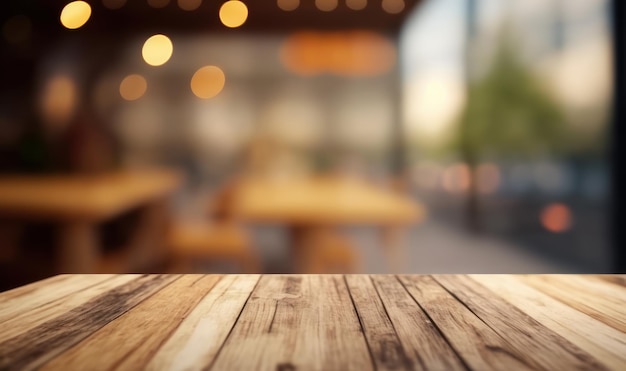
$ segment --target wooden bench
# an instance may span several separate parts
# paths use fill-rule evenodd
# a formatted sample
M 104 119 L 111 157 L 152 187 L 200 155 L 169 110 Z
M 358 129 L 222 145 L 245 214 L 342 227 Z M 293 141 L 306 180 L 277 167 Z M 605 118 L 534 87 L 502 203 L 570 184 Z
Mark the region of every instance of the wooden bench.
M 331 273 L 360 273 L 360 256 L 358 252 L 350 239 L 331 228 L 318 228 L 306 233 L 303 237 L 302 244 L 296 248 L 300 250 L 297 255 L 296 262 L 298 273 L 316 274 Z
M 254 251 L 249 237 L 245 230 L 234 222 L 175 222 L 171 227 L 168 234 L 168 244 L 172 261 L 172 269 L 178 273 L 189 273 L 194 271 L 194 262 L 216 262 L 235 262 L 244 273 L 258 273 L 262 270 L 258 256 Z

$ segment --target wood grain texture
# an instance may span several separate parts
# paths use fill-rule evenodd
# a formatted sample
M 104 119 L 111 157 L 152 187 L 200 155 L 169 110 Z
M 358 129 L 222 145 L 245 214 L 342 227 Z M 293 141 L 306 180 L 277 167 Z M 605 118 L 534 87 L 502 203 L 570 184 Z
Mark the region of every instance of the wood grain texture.
M 452 370 L 527 370 L 626 370 L 626 333 L 619 327 L 625 311 L 626 288 L 622 284 L 624 276 L 403 275 L 120 275 L 66 275 L 55 277 L 0 294 L 0 370 L 139 370 Z
M 623 333 L 583 313 L 578 311 L 543 293 L 525 284 L 513 276 L 499 276 L 497 280 L 488 275 L 471 275 L 472 279 L 482 284 L 548 328 L 557 333 L 611 368 L 618 369 L 626 364 L 626 337 Z
M 404 346 L 401 342 L 397 332 L 388 315 L 387 311 L 378 295 L 370 277 L 362 275 L 347 275 L 346 280 L 354 305 L 356 309 L 375 365 L 377 370 L 395 370 L 411 368 L 414 362 L 407 354 L 411 349 Z
M 59 300 L 71 294 L 97 284 L 113 277 L 113 275 L 94 275 L 84 276 L 79 279 L 75 279 L 70 275 L 60 275 L 58 280 L 50 281 L 50 284 L 45 286 L 33 286 L 29 291 L 18 293 L 8 292 L 7 299 L 0 302 L 0 323 L 9 320 L 30 309 L 36 308 L 56 300 Z M 15 289 L 20 290 L 21 288 Z
M 618 290 L 590 277 L 586 277 L 573 275 L 540 275 L 536 276 L 524 276 L 523 279 L 531 285 L 562 302 L 599 320 L 617 329 L 622 332 L 626 332 L 626 290 Z
M 269 369 L 357 370 L 368 370 L 373 369 L 366 342 L 344 281 L 343 277 L 334 275 L 307 275 L 305 276 L 264 276 L 259 282 L 214 364 L 216 370 L 228 369 L 232 370 Z
M 211 291 L 195 308 L 154 356 L 147 368 L 151 370 L 199 370 L 210 364 L 226 339 L 260 277 L 259 275 L 238 275 L 223 277 Z
M 486 324 L 441 286 L 433 278 L 426 276 L 401 276 L 400 279 L 409 292 L 422 307 L 438 327 L 452 346 L 466 362 L 470 368 L 481 370 L 509 369 L 522 370 L 533 369 L 534 361 L 523 352 L 513 347 L 508 343 Z
M 439 331 L 398 280 L 395 276 L 372 276 L 371 278 L 399 337 L 402 344 L 409 349 L 413 369 L 426 369 L 459 370 L 464 369 L 462 362 L 457 356 Z
M 131 311 L 124 314 L 114 322 L 109 323 L 73 348 L 55 359 L 46 366 L 44 370 L 61 370 L 66 368 L 77 369 L 106 370 L 115 368 L 136 369 L 145 365 L 161 344 L 195 306 L 211 289 L 221 276 L 187 275 L 175 281 L 138 305 Z M 91 361 L 99 357 L 102 349 L 115 349 L 99 360 L 98 365 L 90 365 Z
M 45 322 L 53 319 L 57 316 L 59 312 L 67 312 L 84 304 L 93 298 L 103 294 L 117 287 L 136 279 L 139 275 L 121 275 L 123 276 L 112 277 L 96 284 L 44 304 L 37 306 L 31 310 L 21 312 L 3 322 L 0 323 L 0 343 L 13 337 L 30 330 L 35 327 Z
M 591 277 L 607 282 L 613 283 L 621 286 L 626 287 L 626 278 L 625 276 L 613 275 L 596 275 Z
M 587 353 L 582 351 L 567 340 L 540 323 L 503 299 L 497 296 L 483 286 L 466 276 L 455 276 L 443 275 L 436 278 L 438 282 L 458 299 L 477 316 L 513 347 L 521 352 L 531 353 L 533 356 L 529 363 L 536 369 L 553 370 L 559 368 L 564 368 L 570 370 L 581 370 L 588 369 L 590 365 L 594 370 L 604 370 L 603 366 Z M 490 300 L 480 299 L 488 296 Z
M 179 277 L 163 275 L 147 275 L 132 281 L 128 284 L 109 291 L 88 301 L 88 302 L 34 328 L 27 332 L 12 338 L 0 344 L 0 369 L 29 369 L 38 367 L 65 351 L 70 349 L 79 342 L 132 308 L 139 303 Z M 90 276 L 79 276 L 83 278 Z

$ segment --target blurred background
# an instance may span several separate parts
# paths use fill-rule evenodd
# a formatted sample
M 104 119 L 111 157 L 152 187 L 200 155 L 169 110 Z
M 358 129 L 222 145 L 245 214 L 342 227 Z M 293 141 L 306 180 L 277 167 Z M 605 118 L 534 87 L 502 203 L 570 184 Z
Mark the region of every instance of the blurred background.
M 609 0 L 223 0 L 16 0 L 3 3 L 1 16 L 0 157 L 0 290 L 60 273 L 184 272 L 305 273 L 472 273 L 615 272 L 618 250 L 612 237 L 611 142 L 616 74 L 614 66 L 613 5 Z

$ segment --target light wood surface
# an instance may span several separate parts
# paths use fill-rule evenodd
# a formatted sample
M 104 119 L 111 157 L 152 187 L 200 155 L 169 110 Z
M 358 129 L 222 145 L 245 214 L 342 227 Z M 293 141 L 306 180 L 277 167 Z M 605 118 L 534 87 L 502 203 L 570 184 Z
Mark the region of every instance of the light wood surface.
M 336 176 L 296 179 L 280 179 L 248 178 L 237 181 L 233 190 L 229 194 L 230 212 L 236 217 L 245 221 L 307 225 L 353 225 L 360 224 L 387 225 L 410 224 L 420 220 L 425 216 L 423 207 L 410 198 L 367 183 L 360 180 Z
M 174 171 L 159 169 L 138 171 L 117 172 L 95 175 L 17 176 L 0 176 L 0 216 L 16 221 L 45 221 L 55 223 L 59 228 L 56 258 L 56 273 L 111 273 L 132 272 L 163 260 L 165 253 L 163 244 L 165 227 L 169 222 L 168 196 L 182 184 L 183 177 Z M 141 215 L 132 236 L 120 254 L 103 256 L 99 241 L 97 228 L 99 224 L 134 208 L 141 208 Z M 19 244 L 19 238 L 14 238 L 12 243 Z
M 15 370 L 39 368 L 45 370 L 198 370 L 202 369 L 225 370 L 464 370 L 589 370 L 626 370 L 626 334 L 621 327 L 626 310 L 624 276 L 556 275 L 248 275 L 62 275 L 0 294 L 0 369 Z
M 177 188 L 183 180 L 179 174 L 166 170 L 147 170 L 110 173 L 99 175 L 20 176 L 0 176 L 0 214 L 42 219 L 53 219 L 104 220 L 143 203 L 165 196 Z

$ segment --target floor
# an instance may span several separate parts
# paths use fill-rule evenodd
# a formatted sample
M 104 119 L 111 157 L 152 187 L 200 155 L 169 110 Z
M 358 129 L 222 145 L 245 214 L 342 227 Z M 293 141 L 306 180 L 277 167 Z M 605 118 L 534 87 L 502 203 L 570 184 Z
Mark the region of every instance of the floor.
M 362 265 L 362 273 L 376 274 L 395 273 L 511 273 L 589 273 L 580 267 L 572 266 L 556 261 L 551 261 L 527 248 L 513 244 L 507 240 L 465 233 L 461 228 L 428 218 L 424 223 L 409 229 L 404 243 L 407 247 L 408 256 L 403 261 L 403 267 L 392 268 L 388 265 L 377 231 L 371 228 L 351 228 L 345 231 L 355 243 L 363 258 Z M 251 229 L 254 241 L 266 268 L 265 273 L 292 273 L 289 257 L 289 242 L 283 229 L 279 227 L 257 227 Z M 207 194 L 199 193 L 197 197 L 185 197 L 182 214 L 186 219 L 193 218 L 200 220 L 206 217 Z M 212 271 L 237 271 L 236 267 L 220 266 L 207 270 Z
M 394 269 L 388 266 L 376 231 L 368 228 L 356 228 L 345 231 L 350 236 L 363 256 L 363 273 L 377 274 L 392 273 L 512 273 L 573 273 L 580 272 L 579 268 L 548 260 L 509 242 L 483 236 L 474 236 L 437 222 L 430 221 L 419 226 L 410 229 L 404 243 L 410 247 L 406 250 L 408 254 L 404 268 Z M 270 273 L 289 272 L 288 249 L 288 243 L 279 228 L 258 228 L 253 231 L 260 252 Z

